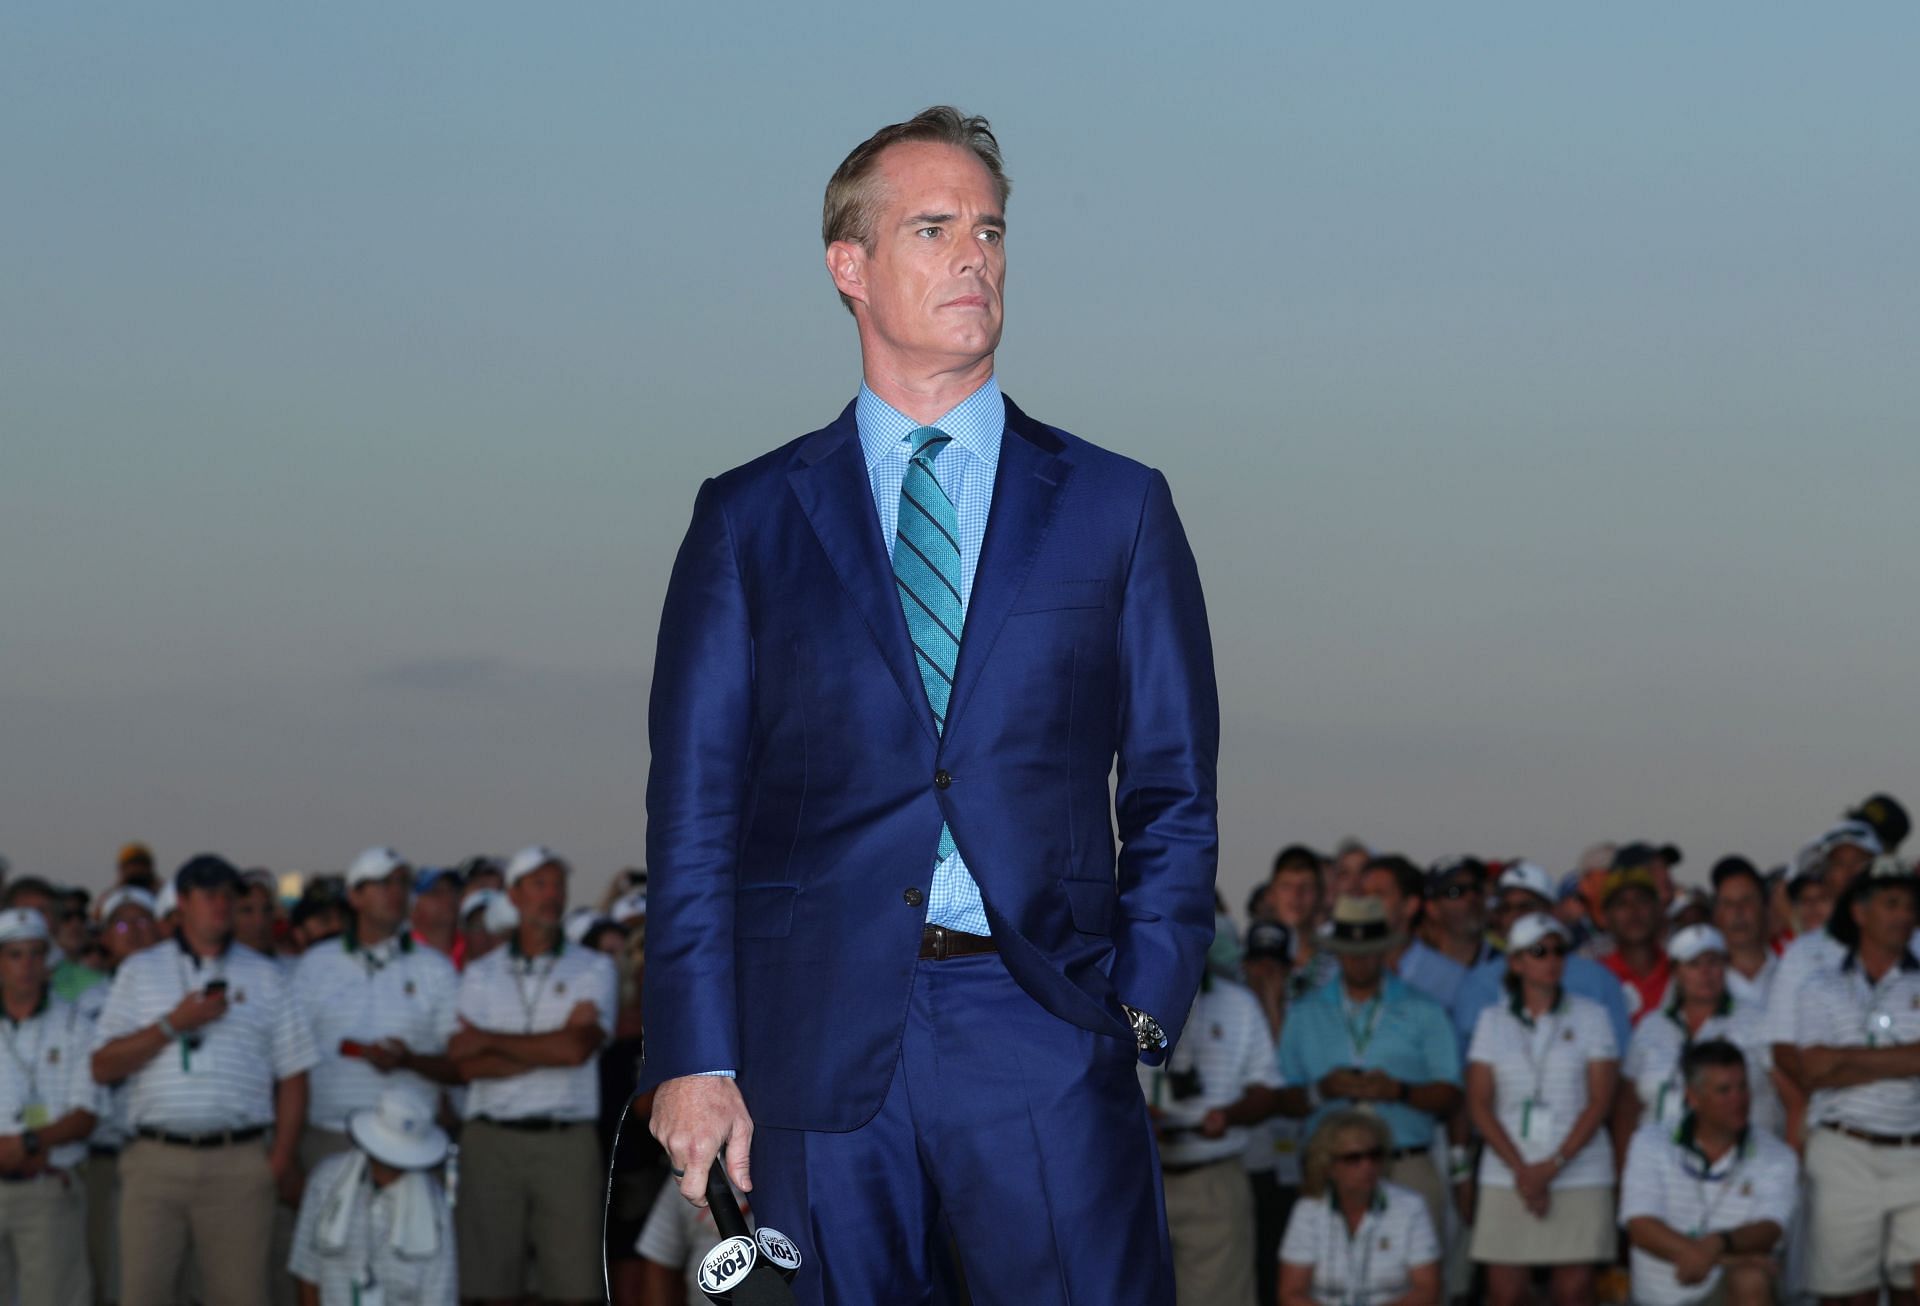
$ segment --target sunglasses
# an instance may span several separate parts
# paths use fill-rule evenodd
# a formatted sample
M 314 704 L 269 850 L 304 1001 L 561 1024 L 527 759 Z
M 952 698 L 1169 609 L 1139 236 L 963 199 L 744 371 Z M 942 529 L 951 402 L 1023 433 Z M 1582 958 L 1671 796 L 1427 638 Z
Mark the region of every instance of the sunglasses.
M 1378 1164 L 1385 1160 L 1385 1150 L 1377 1146 L 1368 1149 L 1337 1154 L 1332 1158 L 1336 1163 L 1346 1165 L 1355 1165 L 1368 1162 Z
M 1537 960 L 1549 958 L 1560 959 L 1568 956 L 1568 950 L 1565 946 L 1558 944 L 1546 944 L 1534 944 L 1525 950 L 1527 955 Z
M 1437 891 L 1433 896 L 1441 900 L 1453 901 L 1476 895 L 1477 891 L 1474 886 L 1457 884 L 1450 884 Z

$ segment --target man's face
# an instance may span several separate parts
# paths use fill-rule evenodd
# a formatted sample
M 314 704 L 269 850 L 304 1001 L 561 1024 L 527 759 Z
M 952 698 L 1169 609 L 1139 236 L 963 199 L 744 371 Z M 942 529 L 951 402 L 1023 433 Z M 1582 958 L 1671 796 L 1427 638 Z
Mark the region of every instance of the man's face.
M 1304 929 L 1310 931 L 1320 903 L 1320 886 L 1318 872 L 1309 866 L 1285 869 L 1275 875 L 1267 893 L 1276 919 L 1298 932 Z
M 1525 914 L 1551 911 L 1551 903 L 1527 890 L 1511 886 L 1500 892 L 1493 922 L 1497 931 L 1504 935 L 1516 919 Z
M 1697 1073 L 1686 1089 L 1686 1101 L 1700 1121 L 1725 1134 L 1737 1134 L 1747 1127 L 1750 1115 L 1751 1091 L 1747 1075 L 1741 1066 L 1709 1066 Z
M 1792 914 L 1801 933 L 1815 932 L 1823 928 L 1830 917 L 1834 899 L 1822 881 L 1813 879 L 1802 883 L 1797 893 L 1790 897 Z
M 557 928 L 566 907 L 566 879 L 564 870 L 557 865 L 551 863 L 523 876 L 507 891 L 522 921 L 547 929 Z
M 412 872 L 405 866 L 396 868 L 384 878 L 358 883 L 349 891 L 349 901 L 356 915 L 369 926 L 381 932 L 391 932 L 404 919 Z
M 1715 926 L 1727 941 L 1730 948 L 1747 949 L 1763 943 L 1766 936 L 1766 902 L 1759 885 L 1746 874 L 1736 874 L 1726 879 L 1716 891 L 1712 918 Z
M 1370 989 L 1380 982 L 1385 966 L 1384 954 L 1375 953 L 1366 955 L 1340 955 L 1338 962 L 1343 979 L 1349 987 L 1362 990 Z
M 889 359 L 909 367 L 958 368 L 992 355 L 1002 331 L 1005 225 L 995 181 L 983 163 L 966 148 L 931 142 L 905 142 L 884 149 L 876 166 L 879 196 L 869 249 L 850 242 L 836 242 L 828 249 L 828 265 L 840 290 L 861 305 L 856 315 Z
M 1875 889 L 1860 899 L 1853 907 L 1854 917 L 1860 929 L 1863 942 L 1870 941 L 1883 950 L 1897 954 L 1907 948 L 1914 932 L 1916 920 L 1916 896 L 1913 888 L 1903 885 L 1893 884 Z
M 1472 874 L 1455 874 L 1437 888 L 1429 891 L 1426 910 L 1438 920 L 1446 934 L 1461 938 L 1478 936 L 1484 930 L 1486 918 L 1485 894 L 1478 880 Z
M 1872 863 L 1873 855 L 1858 845 L 1848 843 L 1839 845 L 1829 854 L 1823 878 L 1831 895 L 1837 898 L 1860 872 Z
M 137 904 L 127 903 L 116 909 L 104 927 L 102 939 L 112 964 L 116 967 L 128 957 L 152 945 L 157 937 L 156 925 L 152 914 Z
M 236 897 L 233 910 L 233 926 L 235 938 L 244 945 L 269 955 L 273 952 L 273 904 L 270 892 L 262 885 L 248 883 Z
M 1360 891 L 1363 895 L 1377 899 L 1384 904 L 1391 929 L 1397 932 L 1407 929 L 1407 918 L 1411 913 L 1412 903 L 1402 894 L 1398 879 L 1392 872 L 1381 867 L 1363 871 L 1360 880 Z
M 302 947 L 309 948 L 340 935 L 345 926 L 345 914 L 338 905 L 328 904 L 311 913 L 302 928 Z
M 1340 897 L 1362 894 L 1361 879 L 1368 856 L 1363 850 L 1353 850 L 1327 862 L 1326 877 L 1327 902 L 1337 902 Z
M 9 994 L 22 996 L 40 991 L 46 981 L 48 946 L 46 942 L 38 940 L 15 940 L 0 946 L 0 984 Z
M 68 956 L 77 957 L 85 949 L 87 940 L 87 928 L 84 910 L 77 901 L 71 898 L 63 898 L 50 906 L 55 918 L 51 927 L 55 942 Z
M 186 888 L 180 891 L 178 897 L 181 927 L 190 938 L 210 939 L 230 935 L 233 925 L 235 892 L 228 886 Z
M 1605 914 L 1609 931 L 1619 943 L 1631 945 L 1644 944 L 1654 938 L 1659 924 L 1659 901 L 1655 892 L 1643 886 L 1636 885 L 1618 889 L 1605 906 Z
M 414 896 L 410 915 L 415 927 L 424 930 L 437 929 L 452 921 L 457 910 L 461 891 L 451 876 L 441 876 L 425 891 Z

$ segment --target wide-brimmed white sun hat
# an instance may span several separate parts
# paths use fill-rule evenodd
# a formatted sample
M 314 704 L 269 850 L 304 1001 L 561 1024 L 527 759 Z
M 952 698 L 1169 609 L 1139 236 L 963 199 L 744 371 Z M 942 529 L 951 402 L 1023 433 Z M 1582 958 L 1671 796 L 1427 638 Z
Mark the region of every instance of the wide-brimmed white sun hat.
M 416 1088 L 406 1085 L 395 1085 L 384 1089 L 375 1107 L 354 1112 L 348 1118 L 348 1132 L 354 1143 L 375 1160 L 404 1171 L 435 1167 L 445 1158 L 449 1145 L 448 1135 L 435 1124 L 433 1102 Z

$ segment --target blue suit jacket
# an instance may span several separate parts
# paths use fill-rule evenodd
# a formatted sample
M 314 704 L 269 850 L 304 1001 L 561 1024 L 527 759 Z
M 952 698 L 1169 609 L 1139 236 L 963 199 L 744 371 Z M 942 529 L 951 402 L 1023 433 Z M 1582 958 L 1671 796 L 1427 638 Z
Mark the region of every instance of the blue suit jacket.
M 980 888 L 1007 969 L 1052 1014 L 1088 1029 L 1131 1040 L 1120 1001 L 1150 1012 L 1177 1038 L 1213 935 L 1218 714 L 1206 617 L 1196 567 L 1161 474 L 1030 419 L 1009 401 L 993 501 L 964 629 L 945 736 L 938 734 L 915 666 L 850 404 L 836 422 L 703 485 L 672 576 L 660 626 L 650 716 L 648 953 L 644 988 L 646 1051 L 640 1090 L 683 1074 L 733 1067 L 756 1122 L 788 1128 L 851 1130 L 877 1111 L 893 1075 L 943 819 Z M 1118 757 L 1118 790 L 1110 807 L 1108 778 Z

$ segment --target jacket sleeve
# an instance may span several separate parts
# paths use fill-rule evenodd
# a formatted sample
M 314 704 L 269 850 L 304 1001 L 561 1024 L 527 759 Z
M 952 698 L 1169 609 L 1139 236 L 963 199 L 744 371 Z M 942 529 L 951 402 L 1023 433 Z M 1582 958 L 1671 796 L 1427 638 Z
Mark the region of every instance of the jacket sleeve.
M 737 855 L 748 781 L 754 669 L 751 632 L 739 560 L 717 486 L 709 480 L 697 495 L 691 523 L 673 568 L 659 628 L 649 716 L 651 756 L 647 794 L 649 941 L 644 989 L 644 1059 L 638 1093 L 672 1077 L 739 1068 L 734 960 L 734 893 Z
M 1219 721 L 1209 630 L 1198 572 L 1163 475 L 1155 471 L 1148 483 L 1126 582 L 1119 627 L 1118 780 L 1115 802 L 1120 846 L 1118 866 L 1120 913 L 1112 978 L 1120 1000 L 1153 1016 L 1174 1044 L 1190 1008 L 1214 931 L 1214 895 L 1218 853 L 1216 791 Z

